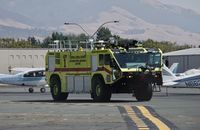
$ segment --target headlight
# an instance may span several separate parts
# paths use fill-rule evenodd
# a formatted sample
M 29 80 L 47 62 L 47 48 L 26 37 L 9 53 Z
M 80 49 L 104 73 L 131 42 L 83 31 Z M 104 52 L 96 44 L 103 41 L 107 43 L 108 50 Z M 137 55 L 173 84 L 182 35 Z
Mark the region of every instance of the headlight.
M 111 76 L 110 75 L 106 75 L 106 78 L 107 82 L 111 82 Z

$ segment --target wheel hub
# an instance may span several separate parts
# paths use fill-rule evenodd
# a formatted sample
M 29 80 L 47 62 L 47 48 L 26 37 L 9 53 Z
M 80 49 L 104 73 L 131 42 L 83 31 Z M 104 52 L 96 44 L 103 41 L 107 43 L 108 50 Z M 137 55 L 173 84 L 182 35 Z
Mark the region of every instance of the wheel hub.
M 101 90 L 101 86 L 98 84 L 96 87 L 96 95 L 99 96 L 100 96 Z
M 56 95 L 58 94 L 58 89 L 57 85 L 54 85 L 53 90 L 53 94 Z

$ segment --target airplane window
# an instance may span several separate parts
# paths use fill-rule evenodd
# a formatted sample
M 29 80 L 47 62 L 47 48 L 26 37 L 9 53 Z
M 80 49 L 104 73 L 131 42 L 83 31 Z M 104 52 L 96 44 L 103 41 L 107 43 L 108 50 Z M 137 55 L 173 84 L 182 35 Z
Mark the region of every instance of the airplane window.
M 41 77 L 45 76 L 44 73 L 44 71 L 39 71 L 37 72 L 36 73 L 36 77 Z
M 29 72 L 25 74 L 24 73 L 24 77 L 41 77 L 45 76 L 45 72 L 43 71 L 37 71 L 35 72 Z
M 40 71 L 40 76 L 45 76 L 44 73 L 44 71 Z
M 24 74 L 24 77 L 34 77 L 34 74 L 31 72 L 27 72 L 29 73 Z
M 28 77 L 35 77 L 35 73 L 31 72 L 29 72 L 29 74 L 30 76 Z
M 35 77 L 40 77 L 40 73 L 39 72 L 35 72 Z
M 29 74 L 27 72 L 26 75 L 25 73 L 23 77 L 29 77 Z
M 43 71 L 43 76 L 45 76 L 45 71 Z

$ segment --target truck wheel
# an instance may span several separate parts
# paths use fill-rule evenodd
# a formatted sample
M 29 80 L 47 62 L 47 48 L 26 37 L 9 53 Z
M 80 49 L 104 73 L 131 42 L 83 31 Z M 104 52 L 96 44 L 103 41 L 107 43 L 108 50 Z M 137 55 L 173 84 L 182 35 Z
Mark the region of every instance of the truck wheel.
M 107 86 L 106 85 L 103 79 L 99 76 L 97 77 L 98 76 L 92 78 L 92 96 L 94 101 L 99 102 L 103 102 L 110 101 L 111 95 L 111 91 L 109 87 Z
M 62 93 L 61 90 L 61 83 L 59 78 L 55 76 L 51 78 L 50 83 L 50 87 L 52 96 L 55 101 L 63 101 L 67 99 L 68 95 L 68 93 Z
M 147 101 L 151 100 L 153 94 L 152 85 L 150 82 L 149 84 L 145 84 L 141 86 L 136 88 L 134 92 L 135 95 L 137 100 L 140 101 Z

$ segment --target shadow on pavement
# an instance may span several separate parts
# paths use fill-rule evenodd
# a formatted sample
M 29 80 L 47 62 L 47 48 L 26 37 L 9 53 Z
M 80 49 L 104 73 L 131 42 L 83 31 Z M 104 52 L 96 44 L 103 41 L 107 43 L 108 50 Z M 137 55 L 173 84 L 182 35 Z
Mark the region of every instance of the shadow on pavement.
M 168 96 L 200 96 L 200 93 L 169 93 Z
M 91 99 L 82 99 L 84 100 L 76 99 L 69 99 L 65 101 L 60 101 L 46 100 L 22 100 L 12 101 L 15 102 L 22 102 L 37 103 L 95 103 L 93 104 L 98 103 L 109 103 L 107 104 L 112 103 L 124 103 L 135 102 L 139 102 L 135 100 L 112 100 L 108 102 L 95 102 Z

